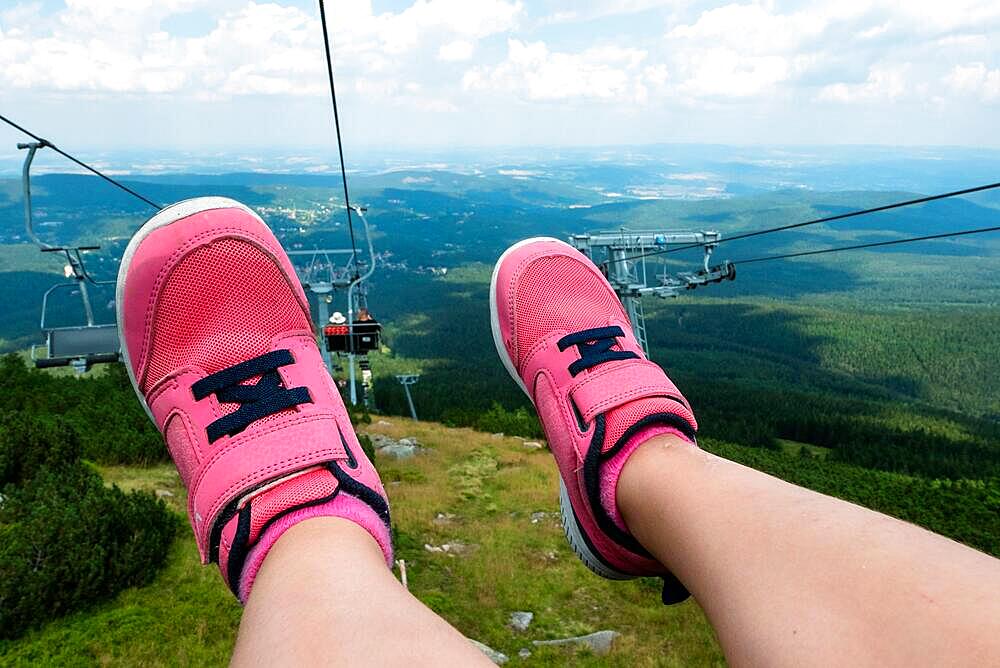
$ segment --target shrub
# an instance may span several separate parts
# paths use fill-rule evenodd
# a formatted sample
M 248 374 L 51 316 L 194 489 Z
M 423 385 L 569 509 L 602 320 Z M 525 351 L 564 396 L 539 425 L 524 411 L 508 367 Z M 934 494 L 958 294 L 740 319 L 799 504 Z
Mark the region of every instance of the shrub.
M 494 433 L 500 432 L 511 436 L 542 436 L 543 432 L 536 416 L 522 407 L 512 410 L 506 409 L 497 402 L 493 402 L 490 409 L 478 417 L 474 426 L 477 430 Z
M 9 355 L 0 360 L 0 413 L 8 414 L 15 411 L 64 417 L 80 445 L 80 456 L 104 464 L 146 464 L 169 459 L 160 436 L 145 413 L 136 397 L 123 364 L 103 365 L 101 373 L 94 372 L 83 378 L 54 375 L 26 367 L 24 361 L 16 355 Z
M 376 459 L 376 451 L 372 439 L 366 434 L 358 433 L 357 436 L 362 449 L 366 457 L 374 464 Z
M 84 379 L 74 379 L 76 387 L 67 389 L 76 395 L 77 402 L 66 414 L 67 419 L 76 431 L 81 443 L 83 457 L 105 464 L 134 464 L 143 465 L 168 459 L 168 453 L 160 435 L 138 401 L 123 364 L 107 365 L 103 375 Z
M 73 429 L 57 418 L 7 414 L 0 417 L 0 638 L 13 638 L 31 627 L 113 595 L 124 588 L 147 583 L 161 567 L 179 522 L 164 504 L 146 493 L 125 493 L 116 487 L 106 487 L 99 475 L 79 458 L 81 445 Z

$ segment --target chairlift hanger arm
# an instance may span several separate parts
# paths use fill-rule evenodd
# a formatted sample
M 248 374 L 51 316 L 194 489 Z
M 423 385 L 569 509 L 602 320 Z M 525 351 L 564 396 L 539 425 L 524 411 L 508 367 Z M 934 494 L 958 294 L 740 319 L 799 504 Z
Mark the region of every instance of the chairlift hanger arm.
M 100 250 L 102 246 L 96 245 L 92 246 L 68 247 L 55 246 L 51 246 L 41 249 L 44 252 L 59 252 L 82 251 Z
M 641 248 L 657 248 L 673 245 L 698 245 L 718 243 L 722 235 L 716 230 L 644 232 L 623 229 L 618 231 L 598 232 L 590 234 L 578 234 L 570 236 L 570 244 L 581 250 L 585 247 L 605 247 L 611 249 L 616 249 L 636 251 Z
M 10 126 L 35 140 L 39 144 L 38 148 L 47 147 L 114 186 L 128 193 L 152 207 L 160 211 L 163 207 L 120 182 L 106 175 L 63 150 L 8 118 L 0 114 L 0 120 Z M 30 144 L 18 144 L 18 148 L 30 148 Z
M 28 150 L 22 168 L 22 186 L 24 202 L 25 230 L 28 237 L 44 251 L 53 247 L 38 237 L 33 228 L 33 222 L 30 180 L 30 170 L 37 150 L 50 145 L 46 140 L 30 143 L 17 143 L 18 150 Z
M 735 264 L 729 261 L 725 261 L 721 264 L 695 272 L 681 272 L 674 275 L 661 277 L 661 286 L 641 288 L 637 291 L 641 295 L 654 295 L 662 297 L 677 297 L 681 292 L 694 289 L 714 283 L 719 283 L 725 280 L 736 280 L 736 269 Z

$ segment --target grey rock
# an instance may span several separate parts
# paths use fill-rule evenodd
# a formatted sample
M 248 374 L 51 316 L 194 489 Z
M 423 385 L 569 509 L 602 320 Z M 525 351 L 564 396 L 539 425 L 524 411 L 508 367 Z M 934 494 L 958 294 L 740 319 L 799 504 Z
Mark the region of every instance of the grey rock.
M 464 556 L 469 554 L 477 549 L 479 545 L 472 545 L 463 543 L 459 541 L 455 541 L 451 543 L 445 543 L 439 546 L 425 543 L 424 547 L 425 551 L 432 553 L 441 553 L 453 556 Z
M 410 437 L 397 440 L 382 434 L 370 434 L 372 442 L 377 454 L 390 458 L 397 459 L 408 459 L 420 453 L 422 449 L 417 439 Z
M 529 611 L 516 611 L 511 613 L 509 623 L 512 628 L 518 631 L 526 631 L 533 619 L 533 613 Z
M 539 511 L 537 512 L 533 512 L 530 517 L 531 524 L 537 524 L 547 519 L 550 515 L 550 513 Z
M 603 656 L 609 653 L 616 638 L 620 637 L 620 633 L 610 630 L 603 630 L 588 635 L 554 640 L 533 641 L 534 646 L 546 646 L 577 645 L 588 648 L 597 655 Z
M 478 641 L 471 639 L 467 639 L 492 661 L 495 665 L 502 665 L 508 662 L 509 658 L 504 654 Z
M 525 647 L 520 649 L 518 653 L 518 658 L 525 659 L 530 657 L 532 653 L 529 649 Z
M 406 444 L 401 441 L 377 447 L 376 451 L 379 456 L 390 457 L 398 460 L 409 459 L 418 454 L 420 450 L 419 446 L 412 444 Z

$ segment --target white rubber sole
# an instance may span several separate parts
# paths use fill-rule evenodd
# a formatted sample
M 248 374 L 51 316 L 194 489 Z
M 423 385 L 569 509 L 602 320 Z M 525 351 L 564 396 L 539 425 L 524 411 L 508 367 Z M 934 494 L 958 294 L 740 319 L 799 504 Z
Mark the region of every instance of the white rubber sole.
M 122 358 L 136 395 L 149 418 L 155 424 L 155 420 L 140 389 L 139 384 L 134 372 L 124 334 L 123 303 L 127 273 L 136 251 L 143 240 L 154 231 L 197 213 L 210 210 L 226 208 L 238 208 L 248 212 L 264 224 L 262 219 L 248 207 L 234 200 L 223 197 L 200 197 L 182 201 L 164 208 L 144 223 L 133 236 L 123 254 L 117 277 L 115 301 L 116 313 Z
M 585 538 L 572 506 L 565 484 L 560 474 L 560 489 L 559 493 L 561 522 L 566 536 L 573 550 L 586 567 L 599 576 L 613 580 L 633 580 L 636 576 L 620 572 L 605 564 L 590 547 L 589 541 Z M 491 327 L 494 343 L 499 357 L 508 373 L 533 403 L 533 400 L 508 353 L 502 336 L 496 298 L 497 282 L 500 266 L 509 254 L 528 244 L 541 241 L 555 242 L 575 251 L 573 247 L 563 241 L 550 237 L 534 237 L 516 243 L 508 248 L 497 261 L 492 274 L 490 288 L 490 305 Z

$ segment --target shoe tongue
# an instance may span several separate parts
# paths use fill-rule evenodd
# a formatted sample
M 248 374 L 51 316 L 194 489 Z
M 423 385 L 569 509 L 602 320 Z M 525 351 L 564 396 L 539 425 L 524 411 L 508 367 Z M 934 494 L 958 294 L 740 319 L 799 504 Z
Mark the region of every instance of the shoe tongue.
M 605 416 L 605 441 L 601 452 L 609 451 L 620 440 L 627 430 L 644 418 L 656 414 L 668 413 L 678 416 L 691 425 L 693 419 L 688 417 L 689 411 L 681 404 L 673 400 L 663 397 L 652 397 L 637 400 L 624 404 L 607 412 Z
M 257 540 L 261 531 L 273 518 L 290 510 L 323 502 L 334 494 L 338 486 L 338 481 L 327 468 L 317 468 L 276 482 L 251 498 L 251 523 L 249 539 L 250 544 Z

